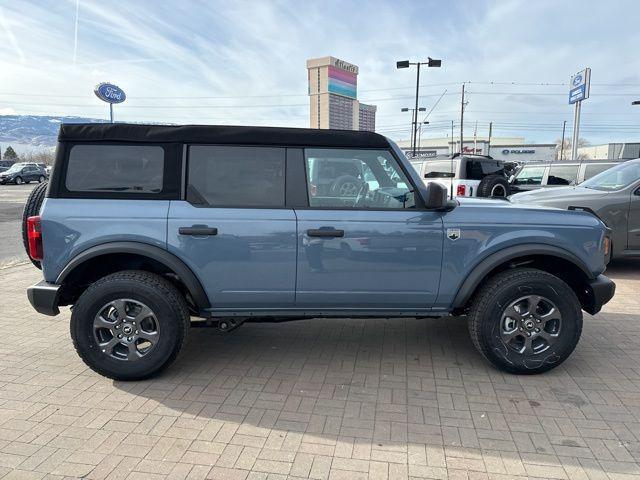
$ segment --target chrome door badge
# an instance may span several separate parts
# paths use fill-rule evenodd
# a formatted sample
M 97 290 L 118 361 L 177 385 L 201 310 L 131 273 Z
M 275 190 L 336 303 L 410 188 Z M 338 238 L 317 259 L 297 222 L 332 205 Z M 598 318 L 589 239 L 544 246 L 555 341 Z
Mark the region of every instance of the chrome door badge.
M 447 236 L 450 240 L 454 241 L 460 238 L 461 234 L 461 232 L 459 228 L 448 228 L 447 231 Z

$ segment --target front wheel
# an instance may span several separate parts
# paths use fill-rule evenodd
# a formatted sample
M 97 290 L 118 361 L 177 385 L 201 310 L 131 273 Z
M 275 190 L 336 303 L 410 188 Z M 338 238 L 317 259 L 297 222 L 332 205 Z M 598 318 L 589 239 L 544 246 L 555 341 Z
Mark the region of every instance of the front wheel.
M 70 330 L 74 345 L 78 354 L 91 369 L 107 377 L 119 380 L 140 380 L 158 373 L 170 365 L 177 356 L 186 337 L 189 324 L 188 308 L 183 297 L 173 284 L 158 275 L 142 271 L 122 271 L 104 277 L 91 285 L 79 298 L 72 311 Z
M 582 313 L 579 301 L 574 292 L 565 282 L 551 274 L 536 269 L 514 269 L 499 274 L 492 278 L 480 289 L 472 303 L 468 321 L 470 334 L 474 344 L 483 356 L 499 369 L 512 373 L 525 374 L 543 373 L 559 365 L 572 353 L 578 342 L 582 329 Z
M 23 179 L 19 176 L 15 178 L 15 183 L 16 185 L 20 185 L 24 183 Z
M 47 179 L 43 176 L 39 176 L 38 179 L 38 183 L 42 183 Z

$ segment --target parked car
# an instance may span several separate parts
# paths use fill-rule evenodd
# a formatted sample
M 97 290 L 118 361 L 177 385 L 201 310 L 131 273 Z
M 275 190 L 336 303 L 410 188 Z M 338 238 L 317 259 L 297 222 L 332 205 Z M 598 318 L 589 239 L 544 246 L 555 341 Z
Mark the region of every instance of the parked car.
M 508 180 L 509 175 L 505 167 L 505 162 L 496 160 L 489 156 L 456 154 L 451 157 L 428 160 L 410 160 L 411 164 L 427 184 L 434 181 L 440 183 L 449 191 L 452 196 L 483 197 L 507 197 L 510 193 L 510 188 Z
M 609 257 L 610 236 L 606 227 L 592 214 L 515 204 L 502 200 L 463 198 L 449 200 L 445 187 L 434 181 L 425 185 L 395 143 L 374 132 L 229 126 L 150 126 L 130 124 L 62 124 L 51 182 L 36 187 L 25 208 L 27 250 L 36 265 L 42 267 L 44 280 L 28 289 L 29 300 L 38 313 L 57 315 L 61 306 L 72 305 L 70 331 L 76 351 L 89 367 L 106 376 L 124 380 L 145 378 L 167 367 L 178 356 L 193 318 L 226 333 L 246 321 L 309 319 L 323 317 L 440 317 L 466 315 L 473 344 L 495 366 L 511 373 L 540 373 L 559 365 L 571 354 L 581 334 L 583 309 L 595 315 L 612 297 L 616 286 L 603 274 Z M 312 173 L 316 164 L 350 161 L 367 179 L 354 197 L 351 191 L 319 195 Z M 327 186 L 345 174 L 342 166 L 325 176 Z
M 620 163 L 589 179 L 576 186 L 550 189 L 540 189 L 529 192 L 518 193 L 509 198 L 513 204 L 534 204 L 564 209 L 584 211 L 593 214 L 612 230 L 612 258 L 620 258 L 632 256 L 640 256 L 640 158 Z
M 40 183 L 44 182 L 48 178 L 45 169 L 34 163 L 15 163 L 7 170 L 1 173 L 0 174 L 0 184 L 14 183 L 18 185 L 25 183 L 29 183 L 32 181 L 36 181 Z
M 512 194 L 541 188 L 565 186 L 579 184 L 588 179 L 620 163 L 621 161 L 585 160 L 581 162 L 562 162 L 536 163 L 524 165 L 510 180 Z

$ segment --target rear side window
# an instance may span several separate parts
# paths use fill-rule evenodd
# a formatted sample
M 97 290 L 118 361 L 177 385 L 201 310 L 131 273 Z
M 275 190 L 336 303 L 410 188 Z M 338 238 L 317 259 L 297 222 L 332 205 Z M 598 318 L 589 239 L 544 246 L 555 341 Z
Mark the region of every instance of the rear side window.
M 424 173 L 425 178 L 438 178 L 443 176 L 442 173 L 448 174 L 455 173 L 457 169 L 457 160 L 444 160 L 442 161 L 429 161 L 425 162 L 425 166 Z
M 604 164 L 588 164 L 585 166 L 584 181 L 602 172 L 607 170 L 616 164 L 610 163 L 606 163 Z
M 187 199 L 192 204 L 208 206 L 241 207 L 283 207 L 285 203 L 285 148 L 218 146 L 191 146 L 189 149 Z
M 70 192 L 118 193 L 134 194 L 156 194 L 162 192 L 163 188 L 164 164 L 164 147 L 152 145 L 112 145 L 96 144 L 94 145 L 75 145 L 71 148 L 67 166 L 66 189 Z
M 503 163 L 498 161 L 476 160 L 467 160 L 466 165 L 466 179 L 475 180 L 481 180 L 489 175 L 504 175 L 504 167 Z
M 551 165 L 548 176 L 547 185 L 569 185 L 574 184 L 577 180 L 578 169 L 578 165 Z

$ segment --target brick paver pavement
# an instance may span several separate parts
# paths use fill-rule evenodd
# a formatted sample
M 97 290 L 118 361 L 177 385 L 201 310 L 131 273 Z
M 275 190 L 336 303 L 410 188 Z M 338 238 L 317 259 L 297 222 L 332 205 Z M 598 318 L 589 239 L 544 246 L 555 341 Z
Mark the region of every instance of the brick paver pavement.
M 92 479 L 256 479 L 313 478 L 322 479 L 465 478 L 640 479 L 640 262 L 609 271 L 618 284 L 618 297 L 597 317 L 586 316 L 583 337 L 575 353 L 564 365 L 542 376 L 506 376 L 487 365 L 472 347 L 463 320 L 323 320 L 270 324 L 248 324 L 226 336 L 207 329 L 194 329 L 179 360 L 163 375 L 150 381 L 125 383 L 108 380 L 88 370 L 75 354 L 68 333 L 69 311 L 53 319 L 33 312 L 25 297 L 25 288 L 39 279 L 41 273 L 30 266 L 11 267 L 0 271 L 0 477 L 8 479 L 84 477 Z

